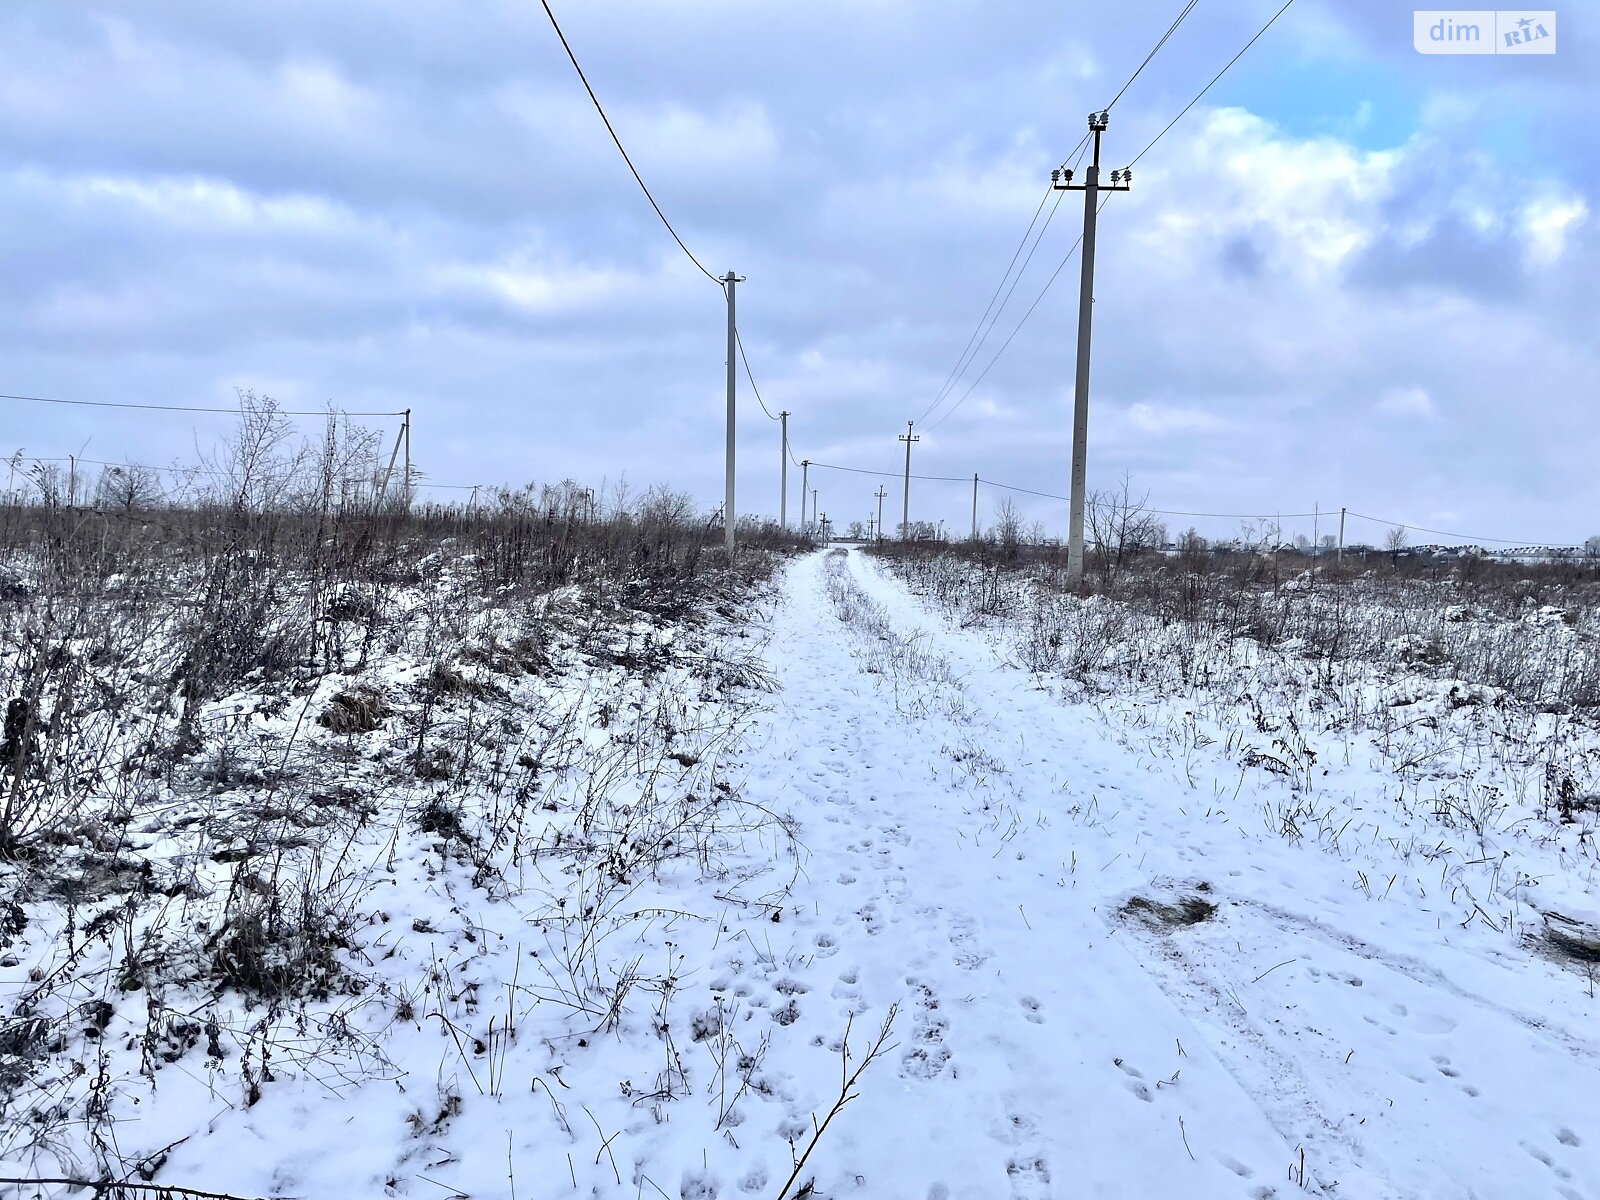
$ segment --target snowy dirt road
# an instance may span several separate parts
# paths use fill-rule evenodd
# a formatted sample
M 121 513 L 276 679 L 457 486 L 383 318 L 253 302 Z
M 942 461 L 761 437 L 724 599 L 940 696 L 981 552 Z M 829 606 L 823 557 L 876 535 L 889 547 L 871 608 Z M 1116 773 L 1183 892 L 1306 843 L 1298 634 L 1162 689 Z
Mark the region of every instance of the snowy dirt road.
M 1221 753 L 1176 765 L 1086 704 L 1068 704 L 978 636 L 928 611 L 864 554 L 831 552 L 790 566 L 768 656 L 782 692 L 766 742 L 749 753 L 744 788 L 797 817 L 808 864 L 787 911 L 765 938 L 723 946 L 709 983 L 713 995 L 774 1011 L 786 1036 L 768 1063 L 793 1072 L 792 1106 L 826 1111 L 827 1063 L 850 1014 L 857 1041 L 898 1003 L 895 1052 L 874 1065 L 806 1168 L 824 1195 L 889 1197 L 1208 1196 L 1600 1197 L 1596 1005 L 1574 975 L 1474 926 L 1422 887 L 1357 888 L 1360 863 L 1273 835 Z

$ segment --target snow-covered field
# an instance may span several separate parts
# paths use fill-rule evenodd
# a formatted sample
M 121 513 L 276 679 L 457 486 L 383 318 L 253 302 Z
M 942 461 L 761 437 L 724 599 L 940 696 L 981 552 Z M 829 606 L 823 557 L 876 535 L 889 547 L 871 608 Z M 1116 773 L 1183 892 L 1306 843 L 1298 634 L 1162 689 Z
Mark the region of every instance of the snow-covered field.
M 308 738 L 327 820 L 293 831 L 298 854 L 341 885 L 339 942 L 311 958 L 329 970 L 326 993 L 255 997 L 157 961 L 161 928 L 213 920 L 270 838 L 219 834 L 213 814 L 160 806 L 123 850 L 178 887 L 166 906 L 32 896 L 0 965 L 3 1175 L 80 1174 L 143 1161 L 158 1182 L 251 1196 L 1068 1197 L 1600 1197 L 1600 1035 L 1587 937 L 1596 918 L 1594 808 L 1582 801 L 1561 821 L 1540 784 L 1554 744 L 1569 778 L 1592 780 L 1595 733 L 1427 674 L 1353 669 L 1321 690 L 1290 649 L 1245 656 L 1227 677 L 1096 684 L 1094 672 L 1024 669 L 1031 632 L 1026 616 L 972 623 L 920 598 L 870 556 L 834 551 L 794 560 L 776 587 L 693 626 L 640 625 L 604 654 L 552 645 L 553 670 L 519 671 L 487 649 L 514 644 L 516 630 L 463 621 L 460 685 L 431 689 L 436 736 L 480 746 L 477 762 L 384 794 L 381 814 L 337 789 L 418 748 L 414 687 L 433 667 L 400 655 L 275 711 L 236 715 L 241 748 Z M 395 713 L 366 732 L 335 735 L 307 718 L 364 683 Z M 271 823 L 254 785 L 218 792 L 217 809 Z M 66 1196 L 65 1187 L 0 1187 L 0 1196 Z

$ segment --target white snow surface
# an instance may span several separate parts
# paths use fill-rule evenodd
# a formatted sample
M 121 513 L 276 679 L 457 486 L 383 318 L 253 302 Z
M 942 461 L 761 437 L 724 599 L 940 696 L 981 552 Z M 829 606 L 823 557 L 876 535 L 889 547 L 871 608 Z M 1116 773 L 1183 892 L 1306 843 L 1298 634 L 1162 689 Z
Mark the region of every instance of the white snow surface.
M 1357 752 L 1332 765 L 1318 795 L 1371 835 L 1335 843 L 1282 837 L 1270 817 L 1296 782 L 1241 766 L 1221 736 L 1176 747 L 1166 726 L 1140 725 L 1150 697 L 1083 695 L 1011 665 L 1003 633 L 961 628 L 926 607 L 867 555 L 817 552 L 787 566 L 776 605 L 750 614 L 776 687 L 723 766 L 743 798 L 787 817 L 802 849 L 796 877 L 778 836 L 730 844 L 729 879 L 656 876 L 627 903 L 660 908 L 662 920 L 628 926 L 612 961 L 674 982 L 635 994 L 616 1020 L 599 1020 L 523 990 L 536 982 L 529 898 L 475 886 L 467 866 L 392 859 L 383 904 L 394 923 L 364 949 L 374 961 L 391 944 L 408 971 L 433 958 L 450 1019 L 387 1022 L 380 1033 L 390 1069 L 362 1075 L 283 1069 L 250 1106 L 192 1056 L 124 1093 L 120 1136 L 150 1149 L 180 1138 L 157 1179 L 236 1194 L 318 1197 L 777 1196 L 839 1092 L 844 1033 L 854 1068 L 891 1010 L 893 1049 L 867 1067 L 787 1193 L 923 1200 L 993 1197 L 1600 1197 L 1600 1032 L 1591 978 L 1531 951 L 1525 937 L 1551 908 L 1579 918 L 1597 908 L 1590 865 L 1559 842 L 1479 843 L 1446 854 L 1423 818 L 1382 808 L 1387 776 Z M 1512 919 L 1475 919 L 1488 897 L 1519 905 Z M 1495 858 L 1513 884 L 1474 884 Z M 412 933 L 422 913 L 443 932 Z

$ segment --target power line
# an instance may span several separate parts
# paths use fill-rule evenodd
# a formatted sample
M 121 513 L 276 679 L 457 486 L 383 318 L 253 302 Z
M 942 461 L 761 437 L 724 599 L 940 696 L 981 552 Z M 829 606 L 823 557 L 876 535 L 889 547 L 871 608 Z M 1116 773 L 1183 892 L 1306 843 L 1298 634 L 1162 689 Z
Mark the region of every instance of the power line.
M 1320 515 L 1315 512 L 1233 513 L 1203 512 L 1180 510 L 1164 510 L 1140 506 L 1140 511 L 1156 515 L 1227 519 L 1308 519 Z M 979 482 L 990 487 L 1046 499 L 1065 502 L 1071 501 L 1069 496 L 1050 493 L 980 477 Z M 903 473 L 851 467 L 811 460 L 810 467 L 888 478 L 902 478 Z M 911 474 L 914 480 L 971 484 L 972 476 L 944 476 Z
M 1187 112 L 1191 110 L 1227 72 L 1267 31 L 1286 10 L 1293 4 L 1294 0 L 1285 0 L 1284 4 L 1246 44 L 1156 136 L 1139 153 L 1128 165 L 1130 167 L 1138 163 Z
M 165 474 L 180 478 L 196 476 L 230 479 L 237 478 L 237 473 L 198 465 L 165 467 L 141 463 L 94 460 L 78 456 L 53 457 L 14 455 L 0 460 L 0 465 L 24 463 L 48 464 L 53 463 L 59 464 L 63 463 L 106 468 L 113 471 L 146 471 L 155 474 Z M 337 482 L 371 482 L 371 479 L 357 476 L 341 479 Z
M 976 354 L 974 344 L 1009 277 L 1051 193 L 1048 187 L 1043 194 L 1028 227 L 1014 252 L 1002 277 L 998 283 L 958 359 L 930 406 L 919 416 L 918 421 L 925 420 L 948 393 L 968 359 L 969 352 Z
M 0 394 L 0 400 L 25 401 L 61 405 L 122 409 L 240 415 L 244 410 L 238 407 L 228 408 L 98 401 L 11 394 Z M 293 410 L 273 409 L 273 414 L 285 416 L 336 416 L 369 418 L 406 416 L 405 411 L 387 412 L 351 412 L 340 410 Z
M 596 95 L 563 32 L 547 0 L 540 1 L 564 49 L 587 93 L 624 161 L 658 217 L 679 247 L 697 269 L 721 289 L 724 284 L 702 265 L 675 230 L 638 172 Z
M 1142 159 L 1149 151 L 1186 113 L 1190 111 L 1295 1 L 1287 0 L 1282 6 L 1206 85 L 1139 153 L 1130 163 L 1130 167 Z M 956 411 L 987 374 L 1005 351 L 1081 244 L 1081 236 L 1074 244 L 1004 343 L 958 401 L 944 412 L 929 429 L 935 429 Z M 1117 94 L 1119 98 L 1161 46 L 1172 34 L 1195 5 L 1191 2 L 1183 10 L 1146 60 Z M 1101 202 L 1101 210 L 1110 197 Z
M 810 459 L 810 467 L 836 470 L 852 473 L 900 479 L 904 477 L 904 472 L 889 472 L 850 467 L 836 464 L 823 463 Z M 950 477 L 913 474 L 909 477 L 917 480 L 950 482 L 971 482 L 967 477 Z
M 774 420 L 780 419 L 767 409 L 754 379 L 750 364 L 742 343 L 742 338 L 736 327 L 735 332 L 736 345 L 752 390 L 762 410 L 769 419 Z
M 141 470 L 177 476 L 202 475 L 231 478 L 228 472 L 196 465 L 162 467 L 149 464 L 96 460 L 73 456 L 54 457 L 14 455 L 4 459 L 0 463 L 73 463 L 119 470 Z M 1562 548 L 1566 544 L 1535 539 L 1511 539 L 1439 530 L 1410 522 L 1370 515 L 1346 509 L 1348 516 L 1378 524 L 1457 539 L 1472 544 L 1494 544 L 1542 549 Z M 1140 511 L 1155 515 L 1223 519 L 1308 519 L 1328 515 L 1327 511 L 1319 512 L 1230 513 L 1156 509 L 1140 507 Z M 414 488 L 490 492 L 510 488 L 510 484 L 460 484 L 417 480 Z M 980 482 L 988 487 L 1066 503 L 1070 497 L 980 477 Z M 885 478 L 902 478 L 903 472 L 881 471 L 809 460 L 810 467 Z M 912 474 L 912 480 L 969 484 L 972 477 Z M 370 484 L 372 479 L 354 475 L 338 482 Z
M 1013 281 L 1011 274 L 1053 188 L 1047 188 L 1005 271 L 997 285 L 955 365 L 933 401 L 917 420 L 925 420 L 947 397 L 956 382 L 971 364 L 1008 303 L 1042 238 L 1044 230 L 1040 232 Z M 1073 160 L 1074 169 L 1087 148 L 1090 135 L 1086 133 L 1067 158 Z M 998 311 L 994 309 L 995 302 L 1010 279 L 1012 285 Z M 1046 218 L 1045 227 L 1049 225 L 1061 200 L 1059 195 L 1057 201 Z M 994 317 L 990 319 L 990 311 L 994 310 Z
M 1082 239 L 1081 233 L 1056 268 L 1003 344 L 957 402 L 949 408 L 929 427 L 929 431 L 936 429 L 960 407 L 982 381 L 1003 354 L 1042 301 L 1045 295 L 1081 245 Z M 1102 211 L 1114 193 L 1108 192 L 1096 212 Z
M 917 420 L 924 421 L 942 404 L 981 348 L 1015 290 L 1029 262 L 1024 261 L 1004 300 L 990 321 L 990 315 L 1016 264 L 1052 189 L 1046 189 L 1025 232 L 956 363 L 933 401 Z M 1105 108 L 1112 108 L 1154 58 L 1197 4 L 1199 0 L 1187 0 L 1183 8 Z M 1066 159 L 1081 158 L 1089 143 L 1090 135 L 1086 133 Z M 1042 230 L 1029 255 L 1029 261 L 1043 234 Z M 1056 212 L 1053 206 L 1045 226 Z M 1057 208 L 1062 197 L 1057 196 Z
M 958 374 L 963 374 L 970 367 L 1009 303 L 1038 248 L 1064 197 L 1064 193 L 1059 193 L 1025 258 L 1011 281 L 1010 287 L 989 320 Z M 945 392 L 923 415 L 923 420 L 947 399 L 952 392 Z
M 59 456 L 55 457 L 20 455 L 13 455 L 0 460 L 0 465 L 24 463 L 50 464 L 73 463 L 85 466 L 95 466 L 116 470 L 139 470 L 179 477 L 204 476 L 219 478 L 235 478 L 234 473 L 198 465 L 165 467 L 139 463 L 95 460 L 77 456 Z M 458 484 L 418 480 L 412 484 L 413 488 L 430 488 L 452 490 L 493 490 L 511 485 L 503 484 Z M 338 479 L 340 483 L 372 484 L 374 479 L 364 476 L 351 476 Z
M 1433 534 L 1439 536 L 1460 539 L 1465 542 L 1476 544 L 1491 543 L 1507 545 L 1543 548 L 1556 548 L 1556 543 L 1542 542 L 1532 539 L 1508 539 L 1465 534 L 1429 528 L 1407 522 L 1377 517 L 1359 513 L 1352 510 L 1347 510 L 1347 515 L 1375 523 L 1413 531 Z M 1582 545 L 1581 541 L 1573 544 Z
M 1280 520 L 1318 516 L 1313 512 L 1187 512 L 1183 509 L 1149 509 L 1141 505 L 1138 512 L 1148 512 L 1159 517 L 1211 517 L 1223 520 Z M 1028 496 L 1070 502 L 1070 496 L 1060 496 L 1052 491 L 1035 491 L 1030 488 L 1020 488 L 1012 483 L 999 483 L 991 478 L 980 481 L 1003 491 L 1017 491 Z
M 1197 4 L 1199 0 L 1189 0 L 1143 61 L 1109 103 L 1105 105 L 1103 111 L 1108 111 L 1112 108 L 1158 53 Z
M 1523 545 L 1535 548 L 1556 548 L 1561 544 L 1533 539 L 1513 539 L 1485 537 L 1440 530 L 1401 521 L 1367 515 L 1346 509 L 1348 516 L 1419 532 L 1424 532 L 1477 544 L 1490 543 L 1509 545 Z M 1327 511 L 1287 512 L 1219 512 L 1157 509 L 1140 506 L 1140 511 L 1154 515 L 1218 519 L 1250 519 L 1265 520 L 1310 519 L 1327 515 Z M 1070 497 L 979 477 L 982 484 L 1003 490 L 1061 502 L 1070 502 Z M 810 460 L 810 467 L 887 478 L 901 478 L 903 473 L 859 468 Z M 914 480 L 968 484 L 973 480 L 970 476 L 946 476 L 911 474 Z

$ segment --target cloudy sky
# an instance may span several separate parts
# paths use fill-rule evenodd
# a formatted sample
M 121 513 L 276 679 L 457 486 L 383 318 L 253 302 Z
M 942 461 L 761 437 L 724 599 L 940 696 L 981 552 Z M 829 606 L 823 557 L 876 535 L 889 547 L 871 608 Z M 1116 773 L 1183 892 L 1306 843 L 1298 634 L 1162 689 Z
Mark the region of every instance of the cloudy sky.
M 602 128 L 537 1 L 7 0 L 0 21 L 0 392 L 141 403 L 226 404 L 244 387 L 297 407 L 414 411 L 416 459 L 434 483 L 665 481 L 715 505 L 722 483 L 724 301 L 658 224 Z M 1412 11 L 1387 0 L 1300 0 L 1139 164 L 1134 191 L 1102 212 L 1096 294 L 1090 486 L 1130 479 L 1160 509 L 1222 513 L 1351 510 L 1481 536 L 1566 542 L 1600 531 L 1600 63 L 1591 6 L 1560 11 L 1555 56 L 1420 56 L 1412 48 Z M 1060 163 L 1182 6 L 1175 0 L 1084 6 L 1034 0 L 554 0 L 555 12 L 636 163 L 688 245 L 713 272 L 738 271 L 740 327 L 767 406 L 789 410 L 795 456 L 866 469 L 899 470 L 899 434 L 937 398 Z M 920 429 L 914 472 L 993 479 L 1059 494 L 1067 485 L 1078 266 L 1075 257 L 977 387 L 970 388 L 1074 242 L 1083 219 L 1077 195 L 1064 200 L 976 363 Z M 1204 0 L 1112 111 L 1105 165 L 1130 160 L 1268 19 L 1281 0 Z M 0 402 L 0 450 L 171 464 L 224 433 L 227 419 Z M 741 382 L 739 507 L 776 513 L 778 437 Z M 821 508 L 837 520 L 867 516 L 877 479 L 817 469 Z M 912 514 L 966 527 L 968 485 L 914 484 Z M 1030 516 L 1060 527 L 1065 505 L 1020 496 Z M 1237 521 L 1199 518 L 1202 531 L 1225 535 Z

